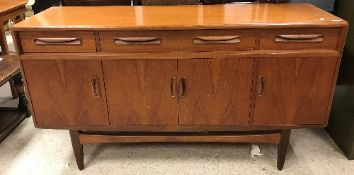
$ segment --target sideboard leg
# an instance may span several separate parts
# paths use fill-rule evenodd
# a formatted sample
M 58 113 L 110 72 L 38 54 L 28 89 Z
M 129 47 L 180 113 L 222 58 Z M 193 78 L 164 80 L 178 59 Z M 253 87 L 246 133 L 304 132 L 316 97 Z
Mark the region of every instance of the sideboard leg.
M 80 142 L 79 138 L 80 132 L 75 130 L 70 130 L 69 132 L 70 134 L 72 145 L 75 157 L 79 170 L 83 170 L 84 168 L 84 159 L 83 150 L 83 146 Z
M 285 160 L 287 152 L 287 150 L 289 143 L 290 136 L 291 130 L 289 129 L 287 130 L 282 130 L 280 134 L 281 134 L 280 143 L 278 145 L 277 165 L 278 170 L 282 170 Z

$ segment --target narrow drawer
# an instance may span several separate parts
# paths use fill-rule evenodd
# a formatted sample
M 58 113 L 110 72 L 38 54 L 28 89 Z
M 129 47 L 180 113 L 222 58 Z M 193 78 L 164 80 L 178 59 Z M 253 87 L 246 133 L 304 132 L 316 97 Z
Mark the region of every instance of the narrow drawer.
M 181 46 L 183 50 L 188 51 L 212 51 L 219 50 L 217 51 L 224 50 L 254 50 L 255 46 L 255 39 L 256 41 L 255 31 L 251 30 L 197 30 L 195 31 L 187 31 L 181 32 L 180 36 L 182 40 L 181 41 Z
M 100 35 L 101 51 L 104 52 L 152 52 L 171 51 L 175 51 L 180 50 L 180 40 L 178 36 L 175 32 L 171 31 L 109 31 L 105 32 L 100 32 L 99 37 Z
M 50 32 L 19 32 L 19 36 L 21 43 L 23 52 L 31 53 L 48 52 L 70 53 L 92 52 L 96 52 L 96 44 L 94 32 L 77 31 L 52 31 Z
M 331 49 L 335 50 L 337 47 L 338 36 L 341 29 L 335 28 L 327 28 L 309 29 L 299 28 L 297 29 L 279 29 L 265 30 L 261 32 L 260 43 L 260 49 L 275 49 L 279 50 L 306 49 Z

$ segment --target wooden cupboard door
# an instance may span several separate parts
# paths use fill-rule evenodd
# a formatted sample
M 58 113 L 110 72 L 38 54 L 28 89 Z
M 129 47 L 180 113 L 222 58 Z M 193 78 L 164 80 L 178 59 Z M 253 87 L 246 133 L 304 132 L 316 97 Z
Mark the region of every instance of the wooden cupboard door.
M 173 78 L 176 77 L 177 67 L 177 60 L 108 60 L 103 62 L 104 77 L 105 79 L 110 122 L 112 126 L 154 125 L 158 126 L 171 125 L 177 125 L 178 117 L 178 102 L 176 97 L 171 97 L 171 86 L 176 85 Z
M 53 60 L 59 58 L 48 58 L 48 60 L 39 60 L 32 56 L 22 56 L 22 63 L 26 81 L 32 104 L 35 119 L 37 126 L 47 128 L 52 128 L 52 127 L 65 129 L 68 126 L 82 126 L 105 125 L 109 125 L 108 117 L 101 62 L 100 60 Z
M 336 70 L 337 58 L 331 57 L 329 58 L 258 58 L 256 62 L 256 66 L 258 69 L 258 76 L 256 81 L 257 91 L 254 93 L 258 93 L 255 102 L 253 125 L 291 125 L 314 124 L 324 124 L 329 112 L 329 104 Z
M 186 97 L 179 97 L 180 110 L 179 113 L 179 125 L 206 125 L 210 126 L 215 125 L 223 126 L 242 125 L 247 125 L 249 120 L 251 101 L 254 58 L 233 58 L 223 59 L 201 59 L 179 60 L 178 67 L 180 82 L 185 78 L 185 93 L 179 93 Z M 178 91 L 183 91 L 183 84 Z

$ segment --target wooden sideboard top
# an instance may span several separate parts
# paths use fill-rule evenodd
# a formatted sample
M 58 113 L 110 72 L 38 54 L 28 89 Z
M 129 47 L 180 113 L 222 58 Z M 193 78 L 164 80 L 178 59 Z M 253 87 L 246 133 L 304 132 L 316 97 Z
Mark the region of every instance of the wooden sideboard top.
M 63 30 L 109 30 L 113 29 L 117 30 L 136 29 L 167 30 L 190 29 L 251 28 L 256 28 L 260 27 L 265 28 L 292 27 L 339 27 L 348 25 L 347 22 L 310 4 L 300 3 L 290 3 L 288 4 L 242 4 L 208 5 L 166 6 L 117 6 L 95 7 L 53 7 L 26 20 L 17 24 L 13 28 L 14 31 L 30 30 L 46 30 L 50 29 Z
M 25 6 L 27 4 L 28 0 L 0 0 L 0 14 L 4 13 L 18 7 Z

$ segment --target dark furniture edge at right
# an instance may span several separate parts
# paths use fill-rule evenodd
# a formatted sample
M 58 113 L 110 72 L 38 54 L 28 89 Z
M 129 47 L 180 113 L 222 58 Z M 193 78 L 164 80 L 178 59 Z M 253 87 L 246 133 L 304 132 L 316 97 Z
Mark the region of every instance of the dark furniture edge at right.
M 353 160 L 354 158 L 354 58 L 354 28 L 350 24 L 349 28 L 345 46 L 344 48 L 341 66 L 339 73 L 338 80 L 335 92 L 332 109 L 331 110 L 328 127 L 326 129 L 330 135 L 339 147 L 347 157 L 348 159 Z M 336 1 L 335 14 L 340 17 L 346 20 L 350 23 L 354 22 L 354 15 L 352 11 L 352 7 L 354 6 L 354 1 Z

